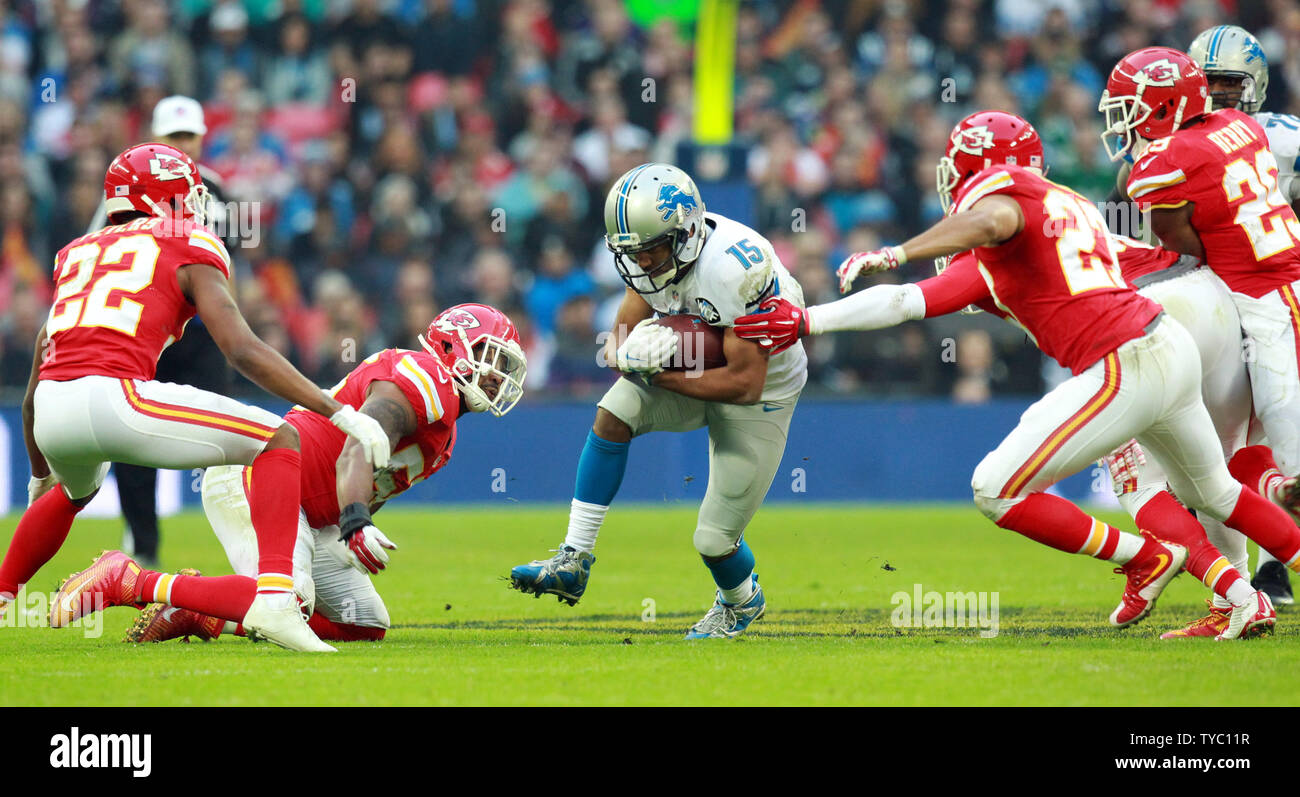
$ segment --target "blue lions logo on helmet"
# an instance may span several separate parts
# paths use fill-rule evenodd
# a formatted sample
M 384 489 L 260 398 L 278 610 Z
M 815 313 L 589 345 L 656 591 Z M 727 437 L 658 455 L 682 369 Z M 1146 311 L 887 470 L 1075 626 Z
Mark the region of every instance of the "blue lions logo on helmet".
M 694 197 L 683 191 L 676 185 L 664 184 L 660 186 L 657 199 L 656 210 L 663 213 L 662 220 L 667 221 L 680 207 L 687 213 L 699 206 Z
M 1248 64 L 1256 60 L 1265 61 L 1265 55 L 1259 42 L 1252 37 L 1247 40 L 1245 47 L 1245 62 Z

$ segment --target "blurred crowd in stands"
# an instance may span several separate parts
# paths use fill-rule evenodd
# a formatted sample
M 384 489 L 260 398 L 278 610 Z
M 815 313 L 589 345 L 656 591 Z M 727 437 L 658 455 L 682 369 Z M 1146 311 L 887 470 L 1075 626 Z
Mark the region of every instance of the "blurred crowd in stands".
M 501 307 L 518 322 L 528 347 L 531 389 L 583 396 L 611 379 L 596 363 L 596 334 L 608 326 L 623 289 L 602 239 L 604 193 L 622 171 L 647 160 L 673 161 L 692 129 L 693 0 L 0 0 L 0 373 L 7 388 L 25 385 L 34 337 L 49 307 L 52 255 L 91 223 L 111 156 L 148 137 L 152 109 L 161 98 L 179 93 L 201 101 L 207 124 L 202 161 L 222 177 L 227 200 L 258 204 L 233 248 L 239 299 L 255 330 L 321 383 L 333 382 L 369 352 L 387 346 L 411 347 L 440 308 L 472 299 Z M 1045 139 L 1052 178 L 1101 201 L 1113 190 L 1114 170 L 1100 146 L 1097 102 L 1110 68 L 1126 52 L 1155 43 L 1185 48 L 1200 29 L 1229 21 L 1259 36 L 1272 64 L 1267 110 L 1300 111 L 1300 8 L 1289 0 L 745 0 L 738 14 L 734 132 L 746 146 L 756 213 L 748 222 L 769 238 L 812 304 L 834 298 L 834 268 L 846 254 L 901 241 L 939 217 L 933 171 L 954 121 L 977 107 L 1014 110 L 1033 120 Z M 1040 391 L 1045 377 L 1040 356 L 1018 331 L 985 316 L 956 316 L 885 331 L 810 340 L 811 389 L 895 396 L 948 396 L 966 402 Z M 917 263 L 901 276 L 915 280 L 929 274 Z

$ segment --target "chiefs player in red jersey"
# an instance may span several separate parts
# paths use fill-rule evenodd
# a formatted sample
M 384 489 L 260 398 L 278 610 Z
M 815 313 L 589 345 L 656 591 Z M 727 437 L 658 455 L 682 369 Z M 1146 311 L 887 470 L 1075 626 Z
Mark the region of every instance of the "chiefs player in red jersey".
M 443 467 L 451 456 L 456 437 L 456 422 L 463 412 L 489 412 L 498 417 L 507 413 L 522 396 L 527 364 L 516 328 L 506 315 L 487 305 L 465 304 L 448 309 L 435 318 L 421 342 L 424 351 L 388 349 L 368 357 L 330 392 L 340 402 L 378 419 L 390 439 L 393 454 L 387 467 L 374 471 L 367 464 L 358 445 L 318 415 L 296 407 L 283 420 L 297 430 L 302 442 L 301 507 L 298 513 L 298 541 L 294 551 L 294 583 L 312 628 L 323 640 L 380 640 L 389 626 L 389 613 L 368 576 L 383 571 L 395 546 L 372 522 L 371 514 L 389 500 Z M 252 529 L 245 466 L 207 468 L 203 483 L 204 509 L 237 574 L 247 586 L 256 570 L 259 543 Z M 126 642 L 158 641 L 191 635 L 210 640 L 226 630 L 240 632 L 237 620 L 198 603 L 179 609 L 163 601 L 147 607 L 127 634 Z M 85 595 L 91 604 L 117 605 L 115 590 Z
M 1125 188 L 1132 199 L 1151 209 L 1151 228 L 1168 248 L 1202 257 L 1230 287 L 1248 342 L 1246 364 L 1252 387 L 1255 413 L 1276 457 L 1276 465 L 1267 450 L 1251 449 L 1229 463 L 1235 475 L 1248 485 L 1285 484 L 1289 489 L 1263 491 L 1283 506 L 1300 503 L 1294 480 L 1284 480 L 1278 471 L 1295 476 L 1300 469 L 1300 302 L 1300 221 L 1279 188 L 1278 169 L 1266 132 L 1253 117 L 1233 107 L 1212 112 L 1206 74 L 1190 56 L 1173 49 L 1154 47 L 1131 52 L 1113 69 L 1098 109 L 1106 113 L 1107 132 L 1103 135 L 1113 159 L 1126 158 L 1134 163 Z M 1245 542 L 1239 537 L 1224 546 L 1236 560 L 1245 560 Z M 1269 472 L 1278 478 L 1261 480 Z M 1282 563 L 1296 570 L 1295 562 Z
M 1040 348 L 1074 375 L 1029 408 L 1007 438 L 979 464 L 971 481 L 977 506 L 995 523 L 1062 551 L 1092 555 L 1118 563 L 1129 584 L 1111 622 L 1123 626 L 1140 620 L 1189 556 L 1185 547 L 1127 534 L 1087 515 L 1069 502 L 1044 490 L 1135 437 L 1165 465 L 1176 494 L 1191 506 L 1243 531 L 1287 561 L 1300 556 L 1300 533 L 1281 510 L 1232 480 L 1200 393 L 1201 372 L 1197 348 L 1185 329 L 1123 281 L 1113 242 L 1097 209 L 1077 194 L 1042 177 L 1041 143 L 1029 123 L 1011 114 L 984 111 L 966 118 L 955 128 L 939 171 L 939 188 L 946 205 L 956 202 L 946 219 L 901 246 L 851 256 L 840 268 L 841 288 L 846 291 L 859 273 L 890 269 L 908 261 L 974 251 L 945 272 L 944 289 L 932 292 L 906 285 L 884 309 L 910 318 L 979 303 L 1023 327 Z M 738 334 L 769 337 L 778 345 L 798 334 L 860 327 L 849 315 L 861 305 L 852 297 L 805 313 L 775 302 L 768 322 L 759 314 L 737 323 Z M 1218 638 L 1229 639 L 1270 630 L 1275 620 L 1274 607 L 1215 556 L 1210 562 L 1234 606 L 1229 623 Z
M 198 312 L 232 365 L 266 389 L 322 415 L 360 442 L 368 461 L 383 467 L 390 454 L 381 425 L 321 391 L 249 330 L 229 291 L 229 257 L 222 243 L 202 226 L 205 188 L 193 162 L 179 150 L 157 143 L 130 147 L 111 162 L 103 184 L 110 226 L 76 239 L 57 253 L 54 276 L 57 289 L 47 322 L 39 334 L 23 411 L 25 439 L 33 473 L 28 505 L 0 567 L 0 610 L 61 546 L 77 513 L 98 492 L 110 462 L 184 469 L 231 463 L 254 465 L 250 503 L 261 548 L 256 582 L 236 594 L 211 580 L 180 584 L 167 575 L 141 569 L 120 555 L 103 557 L 89 570 L 68 581 L 52 603 L 51 625 L 66 625 L 84 612 L 74 595 L 89 584 L 115 580 L 127 585 L 133 601 L 149 601 L 170 589 L 178 600 L 205 600 L 214 595 L 251 630 L 289 648 L 327 650 L 304 623 L 293 600 L 291 570 L 297 496 L 283 485 L 299 483 L 298 432 L 269 413 L 196 388 L 152 381 L 161 350 L 182 335 L 186 322 Z

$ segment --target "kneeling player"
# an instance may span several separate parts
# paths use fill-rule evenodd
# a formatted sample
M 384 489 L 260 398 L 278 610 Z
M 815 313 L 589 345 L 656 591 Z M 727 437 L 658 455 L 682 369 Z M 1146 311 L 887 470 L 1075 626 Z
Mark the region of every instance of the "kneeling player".
M 331 391 L 338 401 L 376 419 L 388 434 L 393 448 L 389 466 L 376 471 L 368 467 L 357 445 L 298 407 L 284 417 L 302 439 L 301 504 L 293 567 L 295 589 L 310 616 L 309 625 L 323 639 L 342 641 L 382 638 L 389 623 L 387 609 L 367 576 L 383 571 L 395 546 L 372 522 L 371 515 L 388 500 L 443 467 L 450 458 L 456 437 L 455 422 L 463 412 L 489 412 L 498 417 L 508 412 L 522 396 L 526 363 L 516 328 L 504 314 L 486 305 L 468 304 L 447 309 L 434 320 L 421 342 L 426 351 L 384 350 L 367 358 Z M 247 501 L 247 469 L 238 466 L 207 469 L 203 485 L 204 509 L 237 574 L 223 578 L 240 579 L 254 573 L 259 552 Z M 158 641 L 191 635 L 210 640 L 226 630 L 240 632 L 239 624 L 213 606 L 168 607 L 164 602 L 148 606 L 128 633 L 127 641 Z

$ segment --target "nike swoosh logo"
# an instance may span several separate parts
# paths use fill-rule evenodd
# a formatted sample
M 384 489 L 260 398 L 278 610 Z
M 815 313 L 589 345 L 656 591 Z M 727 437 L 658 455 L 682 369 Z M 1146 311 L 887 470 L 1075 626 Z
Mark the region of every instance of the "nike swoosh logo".
M 780 405 L 769 405 L 765 403 L 763 406 L 763 412 L 772 412 L 780 410 L 784 408 Z
M 93 573 L 86 572 L 76 581 L 64 586 L 65 593 L 59 602 L 59 606 L 62 612 L 66 613 L 70 613 L 74 611 L 76 607 L 74 599 L 78 598 L 80 589 L 93 577 Z
M 1138 590 L 1144 589 L 1149 585 L 1156 580 L 1168 569 L 1170 558 L 1166 553 L 1155 554 L 1159 564 L 1152 572 L 1145 581 L 1139 585 Z

